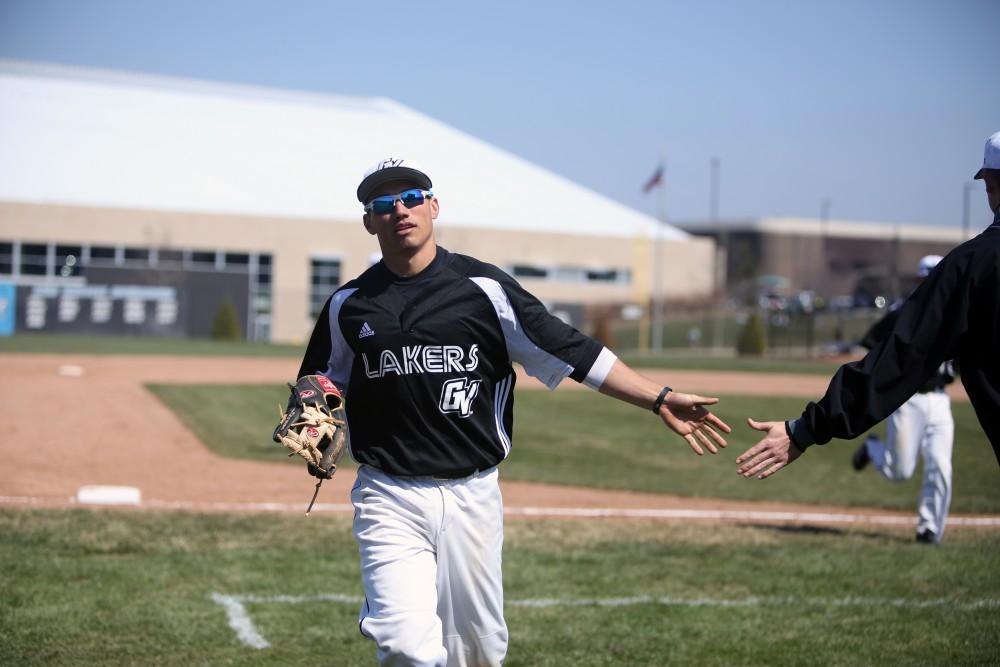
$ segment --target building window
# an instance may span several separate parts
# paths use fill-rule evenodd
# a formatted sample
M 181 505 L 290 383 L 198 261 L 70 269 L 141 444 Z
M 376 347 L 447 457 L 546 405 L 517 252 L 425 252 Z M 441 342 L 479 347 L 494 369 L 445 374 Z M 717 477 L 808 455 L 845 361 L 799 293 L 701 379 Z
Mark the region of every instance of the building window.
M 79 275 L 81 271 L 82 257 L 83 250 L 82 246 L 58 245 L 56 248 L 56 262 L 55 269 L 58 276 L 63 277 L 70 277 Z
M 573 266 L 559 266 L 555 268 L 554 275 L 554 279 L 560 282 L 583 282 L 585 279 L 585 272 L 582 268 Z
M 336 259 L 311 259 L 311 269 L 310 313 L 313 318 L 319 315 L 326 301 L 340 283 L 341 277 L 341 261 Z
M 631 283 L 631 271 L 627 269 L 595 269 L 569 265 L 542 266 L 523 264 L 515 264 L 510 266 L 510 272 L 515 278 L 548 280 L 566 283 L 577 283 L 581 282 L 627 284 Z
M 45 244 L 22 244 L 21 249 L 21 258 L 20 273 L 23 275 L 39 275 L 43 276 L 47 274 L 48 254 L 48 246 Z
M 124 257 L 125 263 L 130 265 L 145 266 L 149 264 L 149 258 L 150 252 L 148 248 L 142 248 L 128 247 L 124 249 Z
M 191 256 L 191 262 L 199 268 L 215 267 L 216 259 L 216 253 L 213 251 L 192 251 Z
M 260 254 L 257 258 L 256 285 L 259 290 L 270 290 L 272 266 L 271 265 L 271 254 Z
M 252 328 L 252 340 L 262 341 L 270 339 L 270 330 L 272 303 L 271 280 L 272 263 L 270 254 L 263 253 L 255 256 L 255 261 L 250 262 L 252 284 L 252 309 L 253 313 Z
M 164 248 L 166 249 L 159 249 L 157 253 L 157 263 L 160 265 L 181 265 L 183 262 L 183 250 Z
M 13 258 L 14 254 L 13 247 L 13 243 L 9 242 L 0 242 L 0 274 L 11 274 L 13 271 Z
M 92 263 L 114 263 L 116 256 L 116 248 L 103 246 L 93 246 L 90 248 L 89 261 Z
M 514 264 L 511 268 L 512 275 L 517 278 L 529 278 L 544 279 L 549 276 L 549 269 L 545 267 L 541 267 L 521 264 Z
M 604 270 L 588 269 L 586 272 L 586 280 L 589 282 L 601 282 L 623 284 L 627 284 L 631 282 L 631 275 L 629 270 L 625 269 L 608 269 Z
M 225 263 L 227 267 L 244 266 L 249 265 L 249 254 L 243 253 L 225 253 Z

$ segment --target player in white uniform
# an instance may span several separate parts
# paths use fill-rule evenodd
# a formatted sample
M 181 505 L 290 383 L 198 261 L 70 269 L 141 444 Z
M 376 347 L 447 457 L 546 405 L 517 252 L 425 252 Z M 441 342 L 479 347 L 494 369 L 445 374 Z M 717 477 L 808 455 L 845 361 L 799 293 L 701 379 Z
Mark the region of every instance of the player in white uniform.
M 359 549 L 365 600 L 360 613 L 360 631 L 375 642 L 382 665 L 453 667 L 502 665 L 509 637 L 503 615 L 501 568 L 503 510 L 496 467 L 512 450 L 514 361 L 553 390 L 566 377 L 613 397 L 652 411 L 698 454 L 726 445 L 716 429 L 729 433 L 729 427 L 704 407 L 717 400 L 673 391 L 635 373 L 608 349 L 549 314 L 539 301 L 495 266 L 437 247 L 432 229 L 440 207 L 427 174 L 409 162 L 390 158 L 377 163 L 364 177 L 356 194 L 365 207 L 364 226 L 378 241 L 384 259 L 334 292 L 318 319 L 298 375 L 324 374 L 345 396 L 351 455 L 360 465 L 351 497 L 355 508 L 354 530 Z
M 858 472 L 870 464 L 888 480 L 897 481 L 911 479 L 916 469 L 918 457 L 924 460 L 923 481 L 919 495 L 916 541 L 936 545 L 943 537 L 952 491 L 952 457 L 954 426 L 950 400 L 944 387 L 955 380 L 951 362 L 945 362 L 925 385 L 889 417 L 885 441 L 873 434 L 869 435 L 854 453 L 851 464 Z M 891 312 L 885 319 L 891 321 L 877 323 L 861 343 L 870 349 L 881 335 L 887 335 L 895 318 Z M 942 258 L 932 254 L 919 260 L 918 276 L 925 279 Z

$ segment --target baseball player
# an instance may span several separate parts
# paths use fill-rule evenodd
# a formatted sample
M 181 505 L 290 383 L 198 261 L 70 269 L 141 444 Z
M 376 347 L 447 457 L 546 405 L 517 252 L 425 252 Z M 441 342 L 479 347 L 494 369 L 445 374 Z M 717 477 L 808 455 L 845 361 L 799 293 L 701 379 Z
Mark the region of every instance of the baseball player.
M 923 481 L 919 496 L 916 540 L 921 543 L 936 544 L 942 540 L 951 497 L 952 455 L 954 427 L 950 400 L 944 388 L 956 378 L 950 361 L 945 361 L 917 392 L 889 417 L 885 442 L 873 434 L 869 435 L 854 453 L 851 464 L 858 472 L 870 464 L 888 480 L 897 481 L 911 478 L 916 469 L 918 453 L 924 462 Z M 892 330 L 899 312 L 898 305 L 873 326 L 859 343 L 870 350 Z M 935 254 L 920 259 L 917 274 L 922 281 L 943 258 Z
M 823 398 L 807 405 L 800 418 L 786 421 L 760 422 L 748 418 L 749 427 L 764 433 L 763 438 L 737 458 L 739 475 L 765 479 L 799 458 L 810 445 L 827 443 L 833 438 L 854 439 L 894 412 L 930 379 L 945 360 L 958 359 L 961 377 L 980 422 L 1000 463 L 1000 254 L 1000 131 L 987 139 L 982 167 L 973 177 L 985 181 L 988 204 L 995 217 L 987 230 L 950 251 L 900 308 L 890 333 L 874 346 L 862 360 L 843 365 L 833 377 Z
M 316 323 L 298 375 L 321 374 L 333 382 L 345 397 L 351 456 L 359 463 L 357 481 L 351 493 L 365 599 L 359 615 L 360 631 L 375 642 L 382 665 L 457 666 L 501 665 L 508 647 L 501 578 L 503 511 L 496 466 L 511 452 L 514 421 L 515 360 L 552 390 L 566 377 L 655 413 L 665 425 L 683 437 L 695 453 L 717 452 L 730 428 L 705 408 L 718 400 L 673 391 L 635 373 L 606 348 L 549 314 L 540 302 L 499 268 L 436 246 L 433 227 L 441 206 L 426 172 L 410 161 L 388 158 L 377 163 L 364 176 L 357 190 L 366 230 L 378 239 L 383 259 L 330 297 Z

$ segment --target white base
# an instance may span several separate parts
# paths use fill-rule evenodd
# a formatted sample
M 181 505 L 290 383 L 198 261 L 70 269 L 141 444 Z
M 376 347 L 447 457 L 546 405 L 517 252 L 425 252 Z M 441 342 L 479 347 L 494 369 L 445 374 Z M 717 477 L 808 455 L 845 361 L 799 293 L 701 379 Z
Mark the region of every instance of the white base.
M 116 505 L 141 505 L 141 492 L 137 487 L 125 486 L 106 486 L 90 485 L 80 487 L 75 498 L 76 502 L 87 504 Z

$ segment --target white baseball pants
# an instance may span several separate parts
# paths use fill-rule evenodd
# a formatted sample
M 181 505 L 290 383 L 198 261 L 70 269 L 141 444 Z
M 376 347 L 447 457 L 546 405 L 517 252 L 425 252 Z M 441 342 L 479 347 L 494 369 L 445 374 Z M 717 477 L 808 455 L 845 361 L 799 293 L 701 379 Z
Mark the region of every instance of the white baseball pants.
M 908 479 L 915 473 L 918 454 L 924 459 L 923 483 L 919 494 L 917 531 L 932 530 L 939 540 L 943 537 L 950 502 L 952 487 L 952 456 L 954 428 L 950 399 L 944 390 L 915 394 L 889 417 L 885 442 L 873 437 L 867 440 L 868 451 L 874 466 L 886 478 L 893 481 Z
M 359 547 L 362 582 L 366 598 L 359 615 L 360 631 L 376 642 L 380 665 L 424 667 L 490 667 L 502 665 L 507 650 L 508 634 L 503 615 L 501 553 L 503 538 L 503 509 L 496 467 L 458 480 L 394 477 L 368 465 L 361 465 L 351 497 L 355 508 L 354 533 Z

